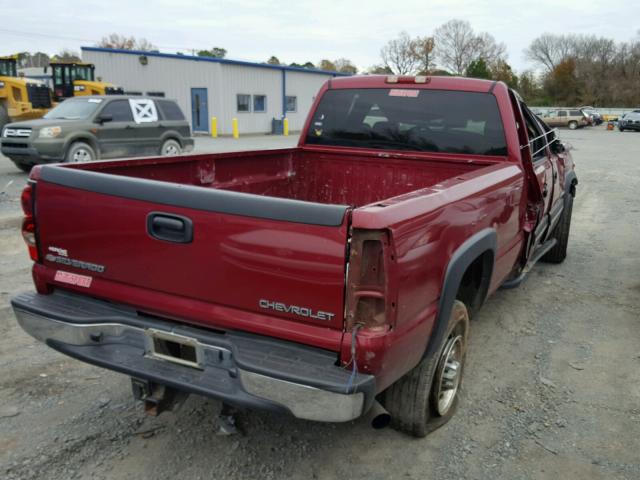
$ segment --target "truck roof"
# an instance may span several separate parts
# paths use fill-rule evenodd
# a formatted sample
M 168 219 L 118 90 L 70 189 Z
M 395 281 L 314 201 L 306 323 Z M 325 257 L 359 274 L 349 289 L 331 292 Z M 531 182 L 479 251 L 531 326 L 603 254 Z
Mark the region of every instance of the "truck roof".
M 413 88 L 447 90 L 459 90 L 475 92 L 489 92 L 493 89 L 497 82 L 492 80 L 445 76 L 415 76 L 393 75 L 361 75 L 348 77 L 334 78 L 330 80 L 330 88 L 342 89 L 361 88 Z

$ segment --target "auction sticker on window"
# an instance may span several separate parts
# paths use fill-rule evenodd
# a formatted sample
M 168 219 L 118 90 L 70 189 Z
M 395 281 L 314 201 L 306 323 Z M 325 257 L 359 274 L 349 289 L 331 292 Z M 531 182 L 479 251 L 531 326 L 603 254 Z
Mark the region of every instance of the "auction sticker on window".
M 390 89 L 389 92 L 389 96 L 402 97 L 408 97 L 415 98 L 419 96 L 420 90 L 414 89 Z
M 80 275 L 64 271 L 58 270 L 55 275 L 54 280 L 59 282 L 82 287 L 87 288 L 91 286 L 92 281 L 92 277 L 88 276 Z

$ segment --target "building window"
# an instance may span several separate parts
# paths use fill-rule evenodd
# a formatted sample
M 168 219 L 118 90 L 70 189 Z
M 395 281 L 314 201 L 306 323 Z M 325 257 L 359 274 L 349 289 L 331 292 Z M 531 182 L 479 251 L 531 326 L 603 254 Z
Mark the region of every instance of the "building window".
M 159 97 L 164 98 L 165 96 L 165 92 L 157 91 L 149 91 L 148 93 L 147 91 L 147 96 L 154 97 Z
M 297 97 L 295 96 L 287 96 L 285 97 L 286 101 L 286 112 L 297 112 Z
M 250 112 L 250 102 L 251 96 L 246 94 L 238 94 L 237 97 L 237 111 L 240 112 Z
M 254 95 L 253 98 L 253 111 L 256 112 L 266 112 L 266 96 L 264 95 Z

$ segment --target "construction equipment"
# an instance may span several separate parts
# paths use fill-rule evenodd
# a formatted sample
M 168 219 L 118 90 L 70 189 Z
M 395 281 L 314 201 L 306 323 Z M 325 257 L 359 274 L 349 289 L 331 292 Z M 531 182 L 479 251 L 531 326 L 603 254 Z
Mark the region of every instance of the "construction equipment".
M 110 83 L 95 80 L 95 67 L 93 64 L 80 62 L 51 62 L 50 65 L 52 75 L 53 95 L 55 101 L 60 101 L 66 98 L 77 96 L 101 95 L 124 94 L 123 89 Z
M 0 133 L 5 124 L 11 122 L 39 118 L 43 116 L 52 106 L 51 94 L 47 85 L 38 80 L 21 77 L 17 75 L 17 55 L 0 57 Z

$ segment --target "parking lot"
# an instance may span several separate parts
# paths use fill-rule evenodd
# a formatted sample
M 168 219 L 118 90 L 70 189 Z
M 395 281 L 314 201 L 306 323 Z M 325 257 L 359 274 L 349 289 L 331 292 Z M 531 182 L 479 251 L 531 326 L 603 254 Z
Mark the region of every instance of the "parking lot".
M 390 429 L 374 432 L 364 420 L 343 424 L 311 423 L 260 412 L 241 412 L 238 417 L 239 434 L 219 436 L 218 401 L 191 396 L 178 412 L 168 412 L 156 418 L 146 416 L 132 398 L 129 378 L 67 358 L 26 335 L 17 325 L 8 302 L 12 295 L 31 288 L 30 261 L 18 229 L 20 214 L 19 194 L 27 176 L 0 156 L 0 366 L 0 479 L 172 479 L 176 478 L 275 479 L 284 478 L 307 479 L 357 478 L 368 479 L 636 479 L 640 478 L 640 257 L 638 246 L 640 238 L 640 133 L 611 131 L 595 128 L 561 132 L 561 137 L 571 143 L 579 181 L 567 261 L 560 265 L 538 264 L 519 289 L 500 291 L 489 299 L 471 326 L 470 348 L 461 405 L 452 421 L 425 439 L 413 439 Z M 297 137 L 258 136 L 238 139 L 197 139 L 197 152 L 295 146 Z

